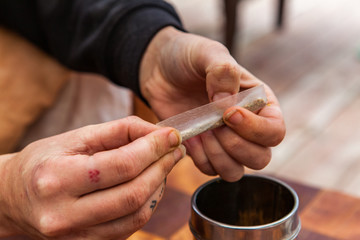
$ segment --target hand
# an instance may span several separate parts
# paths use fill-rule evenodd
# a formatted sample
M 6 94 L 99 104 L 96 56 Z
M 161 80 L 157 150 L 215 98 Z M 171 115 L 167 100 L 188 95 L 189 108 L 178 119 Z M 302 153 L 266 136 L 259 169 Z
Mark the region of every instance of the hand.
M 240 90 L 250 88 L 264 83 L 255 77 L 237 63 L 222 44 L 196 35 L 180 32 L 170 26 L 162 30 L 154 37 L 144 55 L 140 70 L 140 87 L 143 95 L 160 119 L 164 119 L 187 110 L 236 93 Z M 285 127 L 278 101 L 269 87 L 265 85 L 268 101 L 268 105 L 260 111 L 257 115 L 239 107 L 229 108 L 224 114 L 224 120 L 227 126 L 212 130 L 188 140 L 184 144 L 198 168 L 205 173 L 211 175 L 219 174 L 226 181 L 236 181 L 242 177 L 245 166 L 255 169 L 260 169 L 266 166 L 271 158 L 271 151 L 270 147 L 279 144 L 285 135 Z
M 32 143 L 19 153 L 2 156 L 0 160 L 0 172 L 2 179 L 0 190 L 0 231 L 3 235 L 26 234 L 38 239 L 124 239 L 143 226 L 149 219 L 161 198 L 164 190 L 164 180 L 177 161 L 184 156 L 184 149 L 180 144 L 179 132 L 171 128 L 161 128 L 134 117 L 130 117 L 123 119 L 103 124 L 89 126 Z

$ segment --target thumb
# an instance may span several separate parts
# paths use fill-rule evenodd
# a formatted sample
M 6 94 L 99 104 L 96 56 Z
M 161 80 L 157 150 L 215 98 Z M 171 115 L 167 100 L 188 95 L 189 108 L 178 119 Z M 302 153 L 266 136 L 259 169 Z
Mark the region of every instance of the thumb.
M 241 67 L 229 53 L 227 49 L 223 47 L 218 46 L 216 49 L 215 47 L 206 51 L 211 51 L 211 53 L 206 55 L 207 57 L 205 61 L 203 66 L 205 70 L 206 76 L 206 85 L 208 96 L 210 101 L 215 101 L 233 94 L 239 92 L 240 88 L 240 80 L 242 76 L 243 72 Z
M 206 83 L 208 95 L 210 101 L 215 101 L 233 94 L 239 92 L 240 86 L 240 82 L 241 74 L 240 67 L 236 64 L 231 63 L 227 62 L 225 63 L 219 64 L 211 67 L 210 66 L 206 76 Z
M 240 88 L 240 81 L 243 70 L 233 57 L 230 54 L 227 48 L 219 42 L 200 37 L 196 37 L 195 45 L 191 48 L 190 61 L 186 61 L 191 64 L 188 69 L 194 69 L 197 74 L 205 78 L 206 82 L 206 88 L 209 100 L 213 101 L 238 92 Z

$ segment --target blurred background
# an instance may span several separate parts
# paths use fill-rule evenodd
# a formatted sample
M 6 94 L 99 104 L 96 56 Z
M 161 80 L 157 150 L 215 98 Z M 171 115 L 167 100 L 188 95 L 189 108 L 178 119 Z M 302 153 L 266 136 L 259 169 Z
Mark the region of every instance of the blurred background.
M 232 54 L 238 62 L 271 87 L 279 98 L 287 126 L 287 134 L 284 141 L 273 149 L 273 160 L 262 172 L 317 187 L 336 190 L 356 196 L 360 196 L 360 52 L 360 0 L 314 0 L 310 1 L 296 0 L 188 0 L 172 0 L 170 2 L 176 7 L 188 31 L 220 41 L 229 46 L 232 40 Z M 282 9 L 282 18 L 279 18 L 279 9 Z M 231 25 L 231 19 L 234 19 L 235 27 Z M 224 11 L 227 2 L 228 11 Z M 228 32 L 225 27 L 228 22 Z

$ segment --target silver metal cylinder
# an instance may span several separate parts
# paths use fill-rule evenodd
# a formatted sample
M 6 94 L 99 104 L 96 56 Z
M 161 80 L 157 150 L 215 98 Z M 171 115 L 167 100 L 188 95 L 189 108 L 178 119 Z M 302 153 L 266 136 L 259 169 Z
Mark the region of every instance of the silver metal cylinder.
M 201 240 L 291 240 L 296 238 L 300 230 L 301 226 L 300 220 L 297 213 L 299 202 L 296 192 L 289 186 L 283 182 L 273 178 L 265 176 L 253 175 L 246 175 L 237 182 L 226 182 L 218 178 L 210 181 L 199 187 L 192 196 L 191 204 L 192 206 L 190 222 L 189 221 L 190 229 L 195 239 Z

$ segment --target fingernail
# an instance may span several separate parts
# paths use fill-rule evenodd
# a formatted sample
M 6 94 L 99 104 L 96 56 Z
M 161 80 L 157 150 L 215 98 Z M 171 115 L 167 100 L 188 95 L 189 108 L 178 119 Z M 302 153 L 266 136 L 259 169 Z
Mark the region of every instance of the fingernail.
M 171 146 L 174 147 L 178 146 L 181 142 L 181 138 L 180 134 L 176 131 L 172 131 L 169 135 L 169 141 Z
M 232 95 L 231 93 L 227 92 L 217 92 L 219 93 L 215 93 L 212 99 L 214 101 L 220 100 L 221 99 Z
M 230 112 L 225 116 L 225 121 L 231 124 L 236 125 L 241 123 L 243 118 L 241 114 L 238 110 L 234 110 Z
M 184 157 L 185 157 L 186 153 L 186 149 L 184 145 L 180 145 L 177 149 L 174 150 L 174 157 L 176 162 L 177 162 Z

